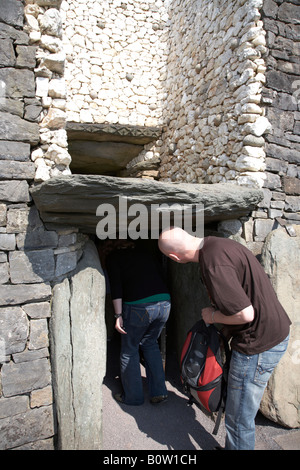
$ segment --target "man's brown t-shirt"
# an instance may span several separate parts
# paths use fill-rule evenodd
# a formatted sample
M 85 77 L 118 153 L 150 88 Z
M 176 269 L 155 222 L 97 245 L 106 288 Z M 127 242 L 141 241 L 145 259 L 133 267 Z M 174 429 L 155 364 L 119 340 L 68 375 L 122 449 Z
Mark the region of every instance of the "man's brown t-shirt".
M 204 282 L 213 305 L 225 315 L 234 315 L 251 304 L 255 312 L 254 320 L 250 323 L 240 325 L 228 326 L 232 337 L 232 348 L 248 355 L 260 353 L 273 347 L 285 339 L 289 333 L 290 320 L 279 301 L 268 277 L 256 257 L 243 245 L 233 240 L 215 237 L 206 237 L 202 248 L 199 253 L 199 261 Z

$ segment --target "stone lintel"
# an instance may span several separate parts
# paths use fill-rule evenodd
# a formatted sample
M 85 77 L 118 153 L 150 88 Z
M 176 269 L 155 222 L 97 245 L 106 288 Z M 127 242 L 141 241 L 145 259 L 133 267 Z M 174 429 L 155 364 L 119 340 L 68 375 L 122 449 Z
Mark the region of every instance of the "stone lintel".
M 169 183 L 144 179 L 89 175 L 70 175 L 72 176 L 54 178 L 32 188 L 31 193 L 42 219 L 48 228 L 56 228 L 60 226 L 67 226 L 76 227 L 86 233 L 96 233 L 96 227 L 101 217 L 96 215 L 97 206 L 105 203 L 114 206 L 117 216 L 120 208 L 120 197 L 126 198 L 127 209 L 134 204 L 142 204 L 146 206 L 149 214 L 151 206 L 155 204 L 160 205 L 165 204 L 169 206 L 176 203 L 181 205 L 192 204 L 194 208 L 198 204 L 204 204 L 204 223 L 235 218 L 247 215 L 254 210 L 263 197 L 262 190 L 227 184 L 191 184 Z M 136 219 L 137 214 L 130 219 Z

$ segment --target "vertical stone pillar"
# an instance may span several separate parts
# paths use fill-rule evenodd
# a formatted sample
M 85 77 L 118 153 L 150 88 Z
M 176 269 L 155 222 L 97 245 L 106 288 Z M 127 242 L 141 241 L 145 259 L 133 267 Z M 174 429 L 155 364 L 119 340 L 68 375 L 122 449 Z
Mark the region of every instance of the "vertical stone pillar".
M 269 234 L 266 240 L 262 255 L 262 263 L 266 272 L 269 276 L 279 299 L 289 316 L 292 322 L 290 333 L 290 338 L 288 350 L 273 373 L 266 389 L 261 405 L 261 411 L 266 417 L 287 427 L 296 428 L 300 426 L 300 343 L 300 318 L 299 314 L 300 308 L 300 280 L 299 276 L 300 266 L 300 226 L 294 226 L 297 236 L 291 238 L 284 229 L 278 229 Z
M 53 290 L 52 313 L 50 328 L 54 395 L 57 409 L 58 433 L 58 445 L 61 450 L 99 450 L 102 446 L 102 384 L 106 366 L 106 333 L 104 312 L 105 304 L 105 280 L 96 249 L 92 242 L 88 242 L 85 248 L 83 256 L 74 275 L 55 286 Z

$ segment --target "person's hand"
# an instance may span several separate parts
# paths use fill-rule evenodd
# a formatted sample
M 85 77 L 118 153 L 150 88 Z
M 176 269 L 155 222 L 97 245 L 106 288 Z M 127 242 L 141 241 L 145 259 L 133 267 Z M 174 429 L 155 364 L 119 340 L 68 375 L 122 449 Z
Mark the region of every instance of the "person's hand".
M 212 316 L 212 315 L 215 310 L 213 307 L 205 307 L 207 308 L 203 308 L 201 314 L 202 312 L 202 317 L 203 321 L 207 324 L 211 324 L 214 323 Z
M 116 319 L 115 328 L 119 333 L 123 334 L 127 334 L 123 327 L 123 320 L 122 316 L 121 316 Z

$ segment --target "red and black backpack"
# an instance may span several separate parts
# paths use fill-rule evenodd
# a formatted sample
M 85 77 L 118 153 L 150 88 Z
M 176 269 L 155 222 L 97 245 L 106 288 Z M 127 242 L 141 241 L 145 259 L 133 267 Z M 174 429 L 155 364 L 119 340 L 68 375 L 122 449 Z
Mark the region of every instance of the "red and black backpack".
M 181 378 L 185 392 L 190 396 L 190 403 L 196 403 L 210 412 L 219 412 L 213 434 L 217 434 L 222 414 L 225 408 L 228 370 L 230 359 L 230 352 L 228 343 L 226 339 L 218 329 L 213 325 L 206 325 L 204 321 L 200 320 L 189 331 L 182 350 L 181 359 Z

